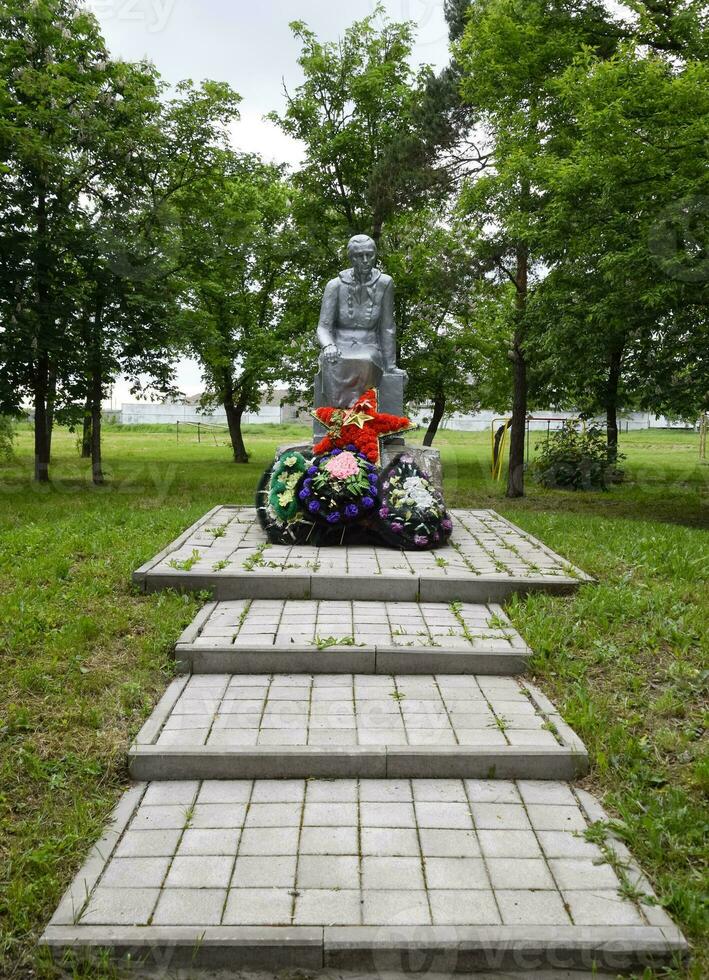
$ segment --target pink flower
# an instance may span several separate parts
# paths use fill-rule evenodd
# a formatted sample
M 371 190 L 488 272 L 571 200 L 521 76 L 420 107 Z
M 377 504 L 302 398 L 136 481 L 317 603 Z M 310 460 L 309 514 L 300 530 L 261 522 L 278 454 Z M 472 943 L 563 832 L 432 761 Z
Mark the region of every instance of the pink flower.
M 359 469 L 359 465 L 357 459 L 351 452 L 344 451 L 328 460 L 325 464 L 325 469 L 333 479 L 343 480 L 358 473 Z

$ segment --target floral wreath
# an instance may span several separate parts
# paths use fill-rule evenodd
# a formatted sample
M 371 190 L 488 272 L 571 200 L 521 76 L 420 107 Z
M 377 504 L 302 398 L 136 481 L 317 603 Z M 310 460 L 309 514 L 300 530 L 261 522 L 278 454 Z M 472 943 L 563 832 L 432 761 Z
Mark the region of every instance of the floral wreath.
M 354 523 L 376 512 L 379 487 L 379 476 L 376 468 L 363 452 L 358 451 L 354 444 L 350 444 L 344 449 L 337 448 L 313 458 L 300 486 L 298 497 L 301 508 L 313 519 L 333 527 Z
M 453 524 L 441 495 L 428 476 L 417 467 L 412 457 L 402 454 L 396 458 L 382 474 L 381 495 L 381 505 L 378 511 L 376 528 L 387 543 L 403 548 L 428 549 L 445 544 L 452 534 Z

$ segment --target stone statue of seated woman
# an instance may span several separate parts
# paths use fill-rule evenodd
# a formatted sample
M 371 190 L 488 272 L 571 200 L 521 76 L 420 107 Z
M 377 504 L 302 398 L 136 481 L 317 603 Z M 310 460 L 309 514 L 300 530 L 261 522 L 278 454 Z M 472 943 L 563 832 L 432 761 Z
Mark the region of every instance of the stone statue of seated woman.
M 396 366 L 396 328 L 394 316 L 394 287 L 392 279 L 375 267 L 377 252 L 376 243 L 368 236 L 358 235 L 351 239 L 348 246 L 348 256 L 353 266 L 326 284 L 317 333 L 322 350 L 320 357 L 320 370 L 315 383 L 315 406 L 350 407 L 367 389 L 374 388 L 379 391 L 379 411 L 401 416 L 403 412 L 404 388 L 407 374 Z

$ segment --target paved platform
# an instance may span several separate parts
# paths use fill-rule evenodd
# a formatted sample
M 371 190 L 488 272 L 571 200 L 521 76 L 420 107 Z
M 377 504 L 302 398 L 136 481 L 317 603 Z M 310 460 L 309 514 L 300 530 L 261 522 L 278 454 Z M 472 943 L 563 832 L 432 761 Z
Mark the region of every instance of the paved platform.
M 495 968 L 527 968 L 612 966 L 614 972 L 664 961 L 687 946 L 667 915 L 655 904 L 648 884 L 621 845 L 611 839 L 600 846 L 585 839 L 586 829 L 606 816 L 592 797 L 563 783 L 473 780 L 361 780 L 185 781 L 135 786 L 122 798 L 110 828 L 63 899 L 42 939 L 55 950 L 103 947 L 168 963 L 207 967 L 280 966 L 395 969 L 413 954 L 424 954 L 452 973 Z
M 119 804 L 109 829 L 67 891 L 42 940 L 58 958 L 66 952 L 129 966 L 133 975 L 194 976 L 196 970 L 298 975 L 349 978 L 470 973 L 570 979 L 572 971 L 618 975 L 668 963 L 687 954 L 685 939 L 655 902 L 648 884 L 621 843 L 589 828 L 607 817 L 594 799 L 569 782 L 588 768 L 587 750 L 541 691 L 520 676 L 530 652 L 498 604 L 517 591 L 571 592 L 589 577 L 491 511 L 458 511 L 451 546 L 434 553 L 407 553 L 381 548 L 268 548 L 251 508 L 217 507 L 133 576 L 143 589 L 211 590 L 214 596 L 179 639 L 175 654 L 179 671 L 128 752 L 134 784 Z
M 221 506 L 214 508 L 164 550 L 133 573 L 133 581 L 148 592 L 171 588 L 188 591 L 211 590 L 215 599 L 257 598 L 355 600 L 381 600 L 383 590 L 390 601 L 417 602 L 500 602 L 516 592 L 540 590 L 561 594 L 573 591 L 592 579 L 531 536 L 490 510 L 454 510 L 454 529 L 450 544 L 433 552 L 405 552 L 383 547 L 318 548 L 306 545 L 289 547 L 268 545 L 253 508 Z
M 187 675 L 173 682 L 132 746 L 129 756 L 132 777 L 139 779 L 333 776 L 496 776 L 568 779 L 587 771 L 587 750 L 539 690 L 521 679 L 494 676 L 329 674 L 225 675 Z
M 321 600 L 239 599 L 206 604 L 176 643 L 177 670 L 198 673 L 396 673 L 467 673 L 512 674 L 524 670 L 531 651 L 512 625 L 501 606 L 492 604 L 337 601 Z

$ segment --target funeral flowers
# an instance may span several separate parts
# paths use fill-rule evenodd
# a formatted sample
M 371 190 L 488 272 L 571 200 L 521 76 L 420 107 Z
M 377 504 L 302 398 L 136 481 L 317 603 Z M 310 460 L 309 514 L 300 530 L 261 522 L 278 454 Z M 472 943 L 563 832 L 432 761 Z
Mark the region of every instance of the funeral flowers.
M 450 536 L 453 525 L 440 494 L 430 480 L 416 465 L 410 456 L 403 454 L 394 460 L 382 476 L 381 505 L 378 511 L 377 531 L 391 544 L 406 548 L 427 549 L 443 545 Z
M 376 468 L 354 445 L 349 445 L 343 449 L 337 448 L 328 453 L 313 458 L 302 482 L 298 494 L 300 505 L 315 519 L 332 526 L 352 523 L 366 516 L 375 510 L 379 487 L 379 479 Z

